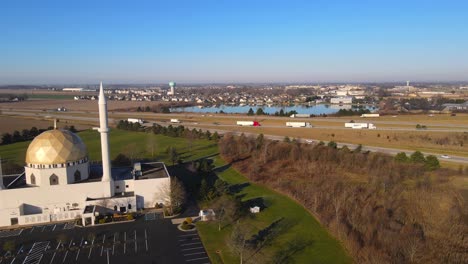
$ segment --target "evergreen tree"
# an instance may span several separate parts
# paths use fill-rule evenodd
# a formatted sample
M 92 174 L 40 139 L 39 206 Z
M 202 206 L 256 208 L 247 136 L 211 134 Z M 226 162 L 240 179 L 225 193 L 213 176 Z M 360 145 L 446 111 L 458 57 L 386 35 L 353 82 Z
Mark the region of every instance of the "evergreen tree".
M 333 141 L 329 141 L 331 142 L 328 142 L 327 146 L 335 149 L 337 148 L 337 143 Z
M 432 155 L 428 155 L 426 159 L 425 166 L 428 170 L 435 170 L 441 167 L 439 161 L 436 156 Z
M 425 157 L 424 156 L 420 151 L 417 151 L 412 154 L 411 154 L 410 158 L 411 162 L 416 163 L 425 163 L 426 161 Z
M 394 158 L 395 161 L 400 162 L 408 162 L 409 160 L 409 159 L 405 152 L 401 152 L 397 154 Z
M 7 133 L 4 133 L 2 136 L 2 145 L 10 144 L 13 143 L 13 139 L 11 134 Z
M 212 141 L 213 139 L 216 143 L 219 139 L 219 134 L 215 131 L 212 136 Z
M 254 115 L 254 112 L 252 108 L 251 107 L 248 111 L 247 115 L 250 116 Z
M 256 112 L 256 115 L 265 115 L 265 113 L 263 109 L 262 108 L 258 108 Z

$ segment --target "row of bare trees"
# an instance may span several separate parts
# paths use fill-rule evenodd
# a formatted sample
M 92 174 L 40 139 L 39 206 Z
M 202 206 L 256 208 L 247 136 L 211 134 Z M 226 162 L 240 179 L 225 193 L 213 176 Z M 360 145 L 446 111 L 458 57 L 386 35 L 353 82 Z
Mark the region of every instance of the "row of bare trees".
M 357 263 L 464 263 L 468 259 L 467 214 L 462 197 L 449 180 L 457 172 L 446 169 L 429 170 L 422 164 L 396 162 L 391 156 L 378 153 L 362 153 L 358 150 L 338 149 L 321 145 L 308 145 L 265 140 L 262 136 L 250 138 L 243 135 L 239 136 L 226 135 L 219 143 L 221 155 L 252 180 L 266 185 L 291 197 L 303 205 L 321 221 L 345 246 Z

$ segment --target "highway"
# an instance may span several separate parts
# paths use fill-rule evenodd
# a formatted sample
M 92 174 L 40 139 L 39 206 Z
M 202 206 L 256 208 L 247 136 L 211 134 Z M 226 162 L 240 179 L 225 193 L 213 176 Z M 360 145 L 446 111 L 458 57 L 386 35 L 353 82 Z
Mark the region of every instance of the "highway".
M 2 110 L 2 115 L 13 116 L 32 117 L 48 119 L 52 119 L 54 118 L 66 120 L 73 120 L 82 122 L 98 124 L 97 112 L 52 112 L 22 111 L 16 111 Z M 216 132 L 220 134 L 229 133 L 240 135 L 242 132 L 236 131 L 237 125 L 215 125 L 212 123 L 202 123 L 187 122 L 176 124 L 179 125 L 183 125 L 189 128 L 208 130 L 213 133 Z M 368 146 L 363 145 L 362 151 L 381 152 L 391 155 L 395 155 L 400 152 L 404 152 L 410 154 L 415 152 L 411 150 Z M 417 130 L 413 128 L 382 128 L 376 130 L 387 131 L 423 131 L 446 132 L 464 132 L 468 130 L 464 129 L 437 129 Z M 436 156 L 441 160 L 449 162 L 468 164 L 468 157 L 456 156 L 450 155 L 450 158 L 441 158 L 442 153 L 422 152 L 426 155 L 432 155 Z M 153 120 L 148 119 L 146 125 L 151 127 L 153 122 L 166 127 L 172 123 Z M 264 134 L 265 138 L 281 141 L 284 139 L 284 136 Z M 359 145 L 342 142 L 337 142 L 338 147 L 347 146 L 351 149 L 355 148 Z M 316 126 L 315 128 L 335 129 L 345 130 L 348 128 L 333 126 Z M 309 138 L 302 138 L 300 143 L 319 142 L 320 140 Z M 95 115 L 95 117 L 75 116 L 72 114 L 78 114 Z M 109 118 L 109 124 L 115 124 L 118 119 Z M 270 127 L 275 128 L 286 128 L 283 126 L 261 126 L 266 128 Z M 255 133 L 243 132 L 246 135 L 256 136 L 259 134 Z M 167 119 L 171 116 L 161 114 L 160 116 Z M 313 128 L 302 128 L 305 129 L 315 129 Z M 154 114 L 148 116 L 154 117 Z M 138 113 L 139 118 L 141 113 Z M 211 126 L 208 128 L 205 126 Z M 222 128 L 224 128 L 230 129 L 228 130 Z

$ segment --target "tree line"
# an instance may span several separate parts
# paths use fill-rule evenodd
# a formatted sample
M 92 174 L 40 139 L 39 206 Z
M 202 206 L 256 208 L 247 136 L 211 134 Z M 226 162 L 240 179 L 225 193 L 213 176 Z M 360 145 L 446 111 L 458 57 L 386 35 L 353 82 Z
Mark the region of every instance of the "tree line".
M 162 126 L 154 123 L 152 127 L 144 127 L 137 123 L 128 122 L 127 120 L 120 120 L 117 126 L 118 129 L 134 131 L 147 132 L 149 131 L 155 134 L 159 134 L 172 137 L 183 137 L 191 139 L 204 139 L 218 141 L 220 136 L 216 131 L 212 133 L 208 130 L 204 132 L 200 129 L 190 129 L 181 125 L 175 126 L 171 125 L 167 126 Z
M 17 130 L 15 130 L 12 134 L 8 133 L 3 133 L 1 137 L 1 141 L 0 145 L 5 145 L 14 143 L 19 142 L 28 141 L 33 139 L 37 136 L 43 132 L 48 130 L 52 130 L 54 128 L 51 126 L 46 129 L 38 129 L 37 127 L 33 127 L 30 129 L 23 129 L 21 132 Z M 78 132 L 77 131 L 76 129 L 73 125 L 69 127 L 67 126 L 66 126 L 62 129 L 68 130 L 74 133 Z
M 284 109 L 280 109 L 280 111 L 276 111 L 273 115 L 273 116 L 288 117 L 289 117 L 294 114 L 297 114 L 297 111 L 294 110 L 285 112 Z M 259 115 L 271 115 L 268 113 L 264 112 L 263 108 L 258 108 L 256 112 L 251 108 L 250 107 L 247 113 L 248 116 Z
M 263 184 L 294 199 L 305 207 L 325 225 L 335 237 L 341 240 L 357 263 L 462 263 L 468 259 L 468 245 L 466 241 L 466 209 L 462 198 L 450 181 L 450 177 L 456 175 L 456 171 L 439 168 L 438 161 L 432 157 L 421 157 L 422 153 L 417 152 L 406 158 L 401 154 L 394 157 L 380 153 L 362 152 L 360 148 L 353 150 L 320 144 L 314 145 L 264 140 L 263 136 L 256 137 L 236 136 L 227 134 L 219 142 L 220 152 L 223 157 L 252 181 Z

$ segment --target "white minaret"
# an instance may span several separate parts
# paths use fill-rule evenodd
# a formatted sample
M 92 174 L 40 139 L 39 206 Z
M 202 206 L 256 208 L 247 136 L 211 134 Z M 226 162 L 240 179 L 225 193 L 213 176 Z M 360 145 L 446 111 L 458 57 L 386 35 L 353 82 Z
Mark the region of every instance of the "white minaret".
M 109 130 L 108 126 L 107 109 L 107 104 L 103 89 L 102 82 L 100 83 L 99 102 L 98 101 L 99 109 L 99 114 L 100 126 L 98 129 L 99 134 L 100 132 L 101 142 L 102 162 L 103 174 L 102 178 L 102 182 L 112 182 L 111 171 L 110 159 L 109 148 L 108 136 Z
M 1 156 L 0 159 L 0 190 L 6 189 L 3 182 L 3 177 L 2 166 L 1 161 L 2 163 Z
M 410 81 L 407 81 L 407 86 L 410 86 Z

